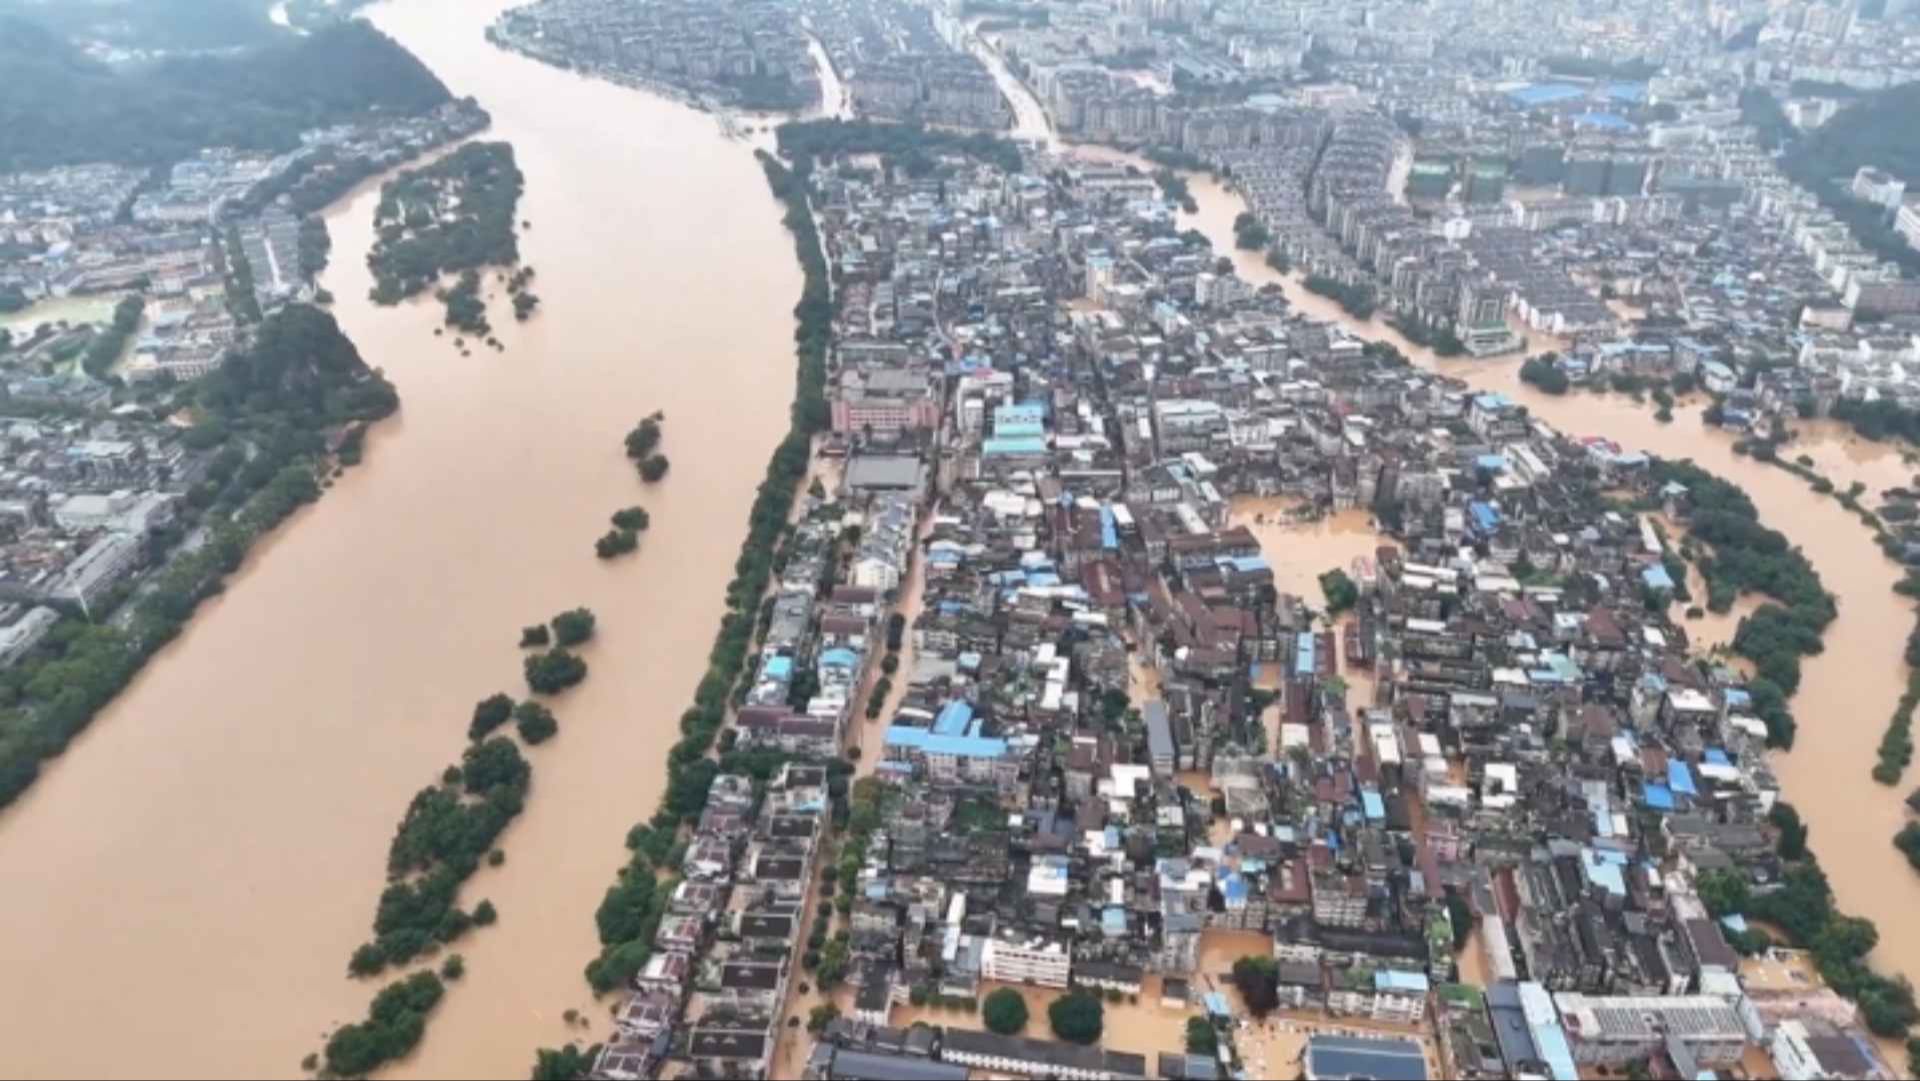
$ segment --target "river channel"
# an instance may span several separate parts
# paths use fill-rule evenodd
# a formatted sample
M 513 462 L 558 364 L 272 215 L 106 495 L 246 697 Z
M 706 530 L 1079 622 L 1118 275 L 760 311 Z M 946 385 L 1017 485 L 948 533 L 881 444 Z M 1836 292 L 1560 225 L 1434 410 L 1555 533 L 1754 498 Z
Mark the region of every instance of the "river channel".
M 411 796 L 459 756 L 472 703 L 497 689 L 521 694 L 517 628 L 582 603 L 600 615 L 589 680 L 553 702 L 561 735 L 536 750 L 529 808 L 502 838 L 508 861 L 471 879 L 462 900 L 493 899 L 501 921 L 457 944 L 468 970 L 432 1018 L 424 1044 L 390 1076 L 525 1077 L 535 1047 L 567 1041 L 566 1009 L 593 1010 L 580 970 L 597 949 L 592 912 L 624 857 L 623 832 L 654 809 L 678 715 L 701 674 L 751 497 L 785 421 L 794 382 L 790 308 L 802 285 L 788 235 L 747 144 L 723 137 L 714 117 L 493 48 L 481 34 L 507 0 L 395 0 L 367 12 L 459 94 L 474 94 L 495 118 L 487 137 L 511 141 L 527 180 L 521 247 L 543 304 L 533 322 L 515 324 L 496 286 L 493 319 L 506 351 L 477 348 L 467 358 L 434 334 L 438 305 L 371 306 L 365 261 L 378 189 L 369 185 L 329 210 L 335 313 L 364 356 L 398 384 L 403 412 L 374 429 L 364 463 L 257 549 L 240 572 L 0 822 L 0 1071 L 11 1076 L 291 1077 L 334 1024 L 362 1016 L 376 986 L 347 980 L 344 961 L 367 934 L 393 828 Z M 644 490 L 620 449 L 624 431 L 653 409 L 665 410 L 669 478 Z M 612 510 L 638 502 L 654 519 L 637 555 L 603 563 L 591 551 Z

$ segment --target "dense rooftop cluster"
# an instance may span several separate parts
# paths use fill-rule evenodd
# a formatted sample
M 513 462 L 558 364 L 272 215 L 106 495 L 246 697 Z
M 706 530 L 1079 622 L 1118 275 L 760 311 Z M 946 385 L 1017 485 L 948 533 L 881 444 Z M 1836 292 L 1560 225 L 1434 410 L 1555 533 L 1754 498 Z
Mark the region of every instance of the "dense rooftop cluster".
M 496 42 L 529 55 L 621 82 L 671 90 L 752 109 L 801 109 L 819 102 L 820 85 L 800 22 L 792 6 L 768 2 L 707 3 L 658 0 L 636 3 L 601 0 L 544 0 L 508 11 L 488 32 Z
M 781 1002 L 818 995 L 809 1077 L 962 1076 L 970 1068 L 1073 1077 L 1195 1076 L 1256 1061 L 1255 1034 L 1224 1024 L 1218 1062 L 1114 1023 L 1091 1049 L 1056 1015 L 1050 1040 L 926 1012 L 1016 986 L 1061 1002 L 1091 994 L 1115 1009 L 1237 1011 L 1206 988 L 1225 948 L 1273 959 L 1234 975 L 1242 999 L 1386 1026 L 1397 1037 L 1317 1041 L 1302 1053 L 1310 1068 L 1564 1077 L 1656 1059 L 1690 1072 L 1767 1056 L 1886 1077 L 1846 998 L 1806 982 L 1764 979 L 1754 914 L 1798 939 L 1837 918 L 1763 752 L 1791 735 L 1776 686 L 1691 653 L 1684 606 L 1695 522 L 1722 542 L 1752 513 L 1709 476 L 1537 423 L 1516 403 L 1410 366 L 1394 351 L 1299 316 L 1277 290 L 1255 290 L 1176 220 L 1153 180 L 1125 167 L 1039 155 L 1015 172 L 949 152 L 910 172 L 898 157 L 824 156 L 801 170 L 835 287 L 825 474 L 786 540 L 704 818 L 684 849 L 681 890 L 710 890 L 661 926 L 603 1075 L 756 1076 L 782 1062 Z M 1330 518 L 1370 515 L 1382 534 L 1332 558 L 1294 532 Z M 1815 952 L 1830 975 L 1861 972 L 1859 950 L 1830 943 Z M 1910 996 L 1867 1019 L 1891 1032 L 1913 1011 Z M 1795 605 L 1783 580 L 1727 579 Z

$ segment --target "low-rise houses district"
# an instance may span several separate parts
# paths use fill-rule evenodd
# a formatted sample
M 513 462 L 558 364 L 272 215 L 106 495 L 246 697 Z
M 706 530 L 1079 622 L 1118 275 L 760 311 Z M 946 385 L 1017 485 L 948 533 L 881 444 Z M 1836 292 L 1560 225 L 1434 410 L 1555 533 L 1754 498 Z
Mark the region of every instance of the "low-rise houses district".
M 790 755 L 768 780 L 722 772 L 686 851 L 672 912 L 596 1066 L 600 1076 L 768 1076 L 784 1041 L 808 1039 L 806 1077 L 1214 1077 L 1252 1068 L 1229 1023 L 1216 1059 L 1178 1045 L 1126 1051 L 1126 1032 L 1091 1046 L 987 1032 L 970 1011 L 909 1025 L 926 1002 L 977 1001 L 992 987 L 1085 988 L 1129 1007 L 1232 1015 L 1216 936 L 1255 941 L 1276 960 L 1281 1005 L 1320 1028 L 1368 1027 L 1370 1035 L 1321 1033 L 1265 1076 L 1573 1078 L 1643 1065 L 1683 1078 L 1768 1061 L 1785 1076 L 1892 1077 L 1842 997 L 1813 983 L 1759 981 L 1730 943 L 1745 926 L 1711 918 L 1696 879 L 1721 870 L 1763 887 L 1780 869 L 1769 813 L 1780 796 L 1741 674 L 1690 654 L 1647 506 L 1685 522 L 1689 495 L 1645 456 L 1537 422 L 1515 403 L 1416 367 L 1239 280 L 1138 171 L 1031 152 L 1020 174 L 952 156 L 922 180 L 866 160 L 815 165 L 810 199 L 836 286 L 827 458 L 840 460 L 786 543 L 784 569 L 765 609 L 757 671 L 740 698 L 729 747 Z M 1286 585 L 1331 569 L 1306 541 L 1263 545 L 1255 525 L 1372 512 L 1379 543 L 1343 563 L 1358 602 L 1336 619 Z M 809 1036 L 782 1023 L 797 985 L 841 983 L 839 1012 Z
M 205 478 L 219 451 L 187 445 L 181 424 L 154 416 L 158 395 L 217 369 L 231 351 L 245 346 L 262 312 L 317 295 L 313 277 L 325 258 L 324 227 L 312 214 L 363 179 L 485 126 L 487 114 L 466 100 L 417 116 L 305 132 L 299 148 L 279 156 L 212 148 L 156 171 L 100 164 L 0 175 L 0 292 L 24 309 L 0 320 L 7 338 L 0 352 L 0 663 L 5 669 L 29 654 L 58 620 L 58 607 L 95 619 L 182 539 L 174 521 L 179 502 Z M 117 354 L 89 359 L 119 301 L 137 292 L 144 301 Z M 76 306 L 97 306 L 97 316 L 68 315 Z M 114 388 L 132 387 L 136 401 Z

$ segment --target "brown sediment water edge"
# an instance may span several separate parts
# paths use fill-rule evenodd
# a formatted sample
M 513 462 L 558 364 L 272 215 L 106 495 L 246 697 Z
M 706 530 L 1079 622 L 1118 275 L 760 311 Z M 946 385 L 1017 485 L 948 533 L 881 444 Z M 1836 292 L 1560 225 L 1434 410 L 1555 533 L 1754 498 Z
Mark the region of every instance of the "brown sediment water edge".
M 518 1076 L 535 1048 L 582 1037 L 562 1020 L 569 1008 L 597 1016 L 581 971 L 598 949 L 592 911 L 625 855 L 623 830 L 655 809 L 679 715 L 701 675 L 746 515 L 793 398 L 792 305 L 803 278 L 751 147 L 724 137 L 713 116 L 495 49 L 482 34 L 507 0 L 394 0 L 366 12 L 461 95 L 473 94 L 495 119 L 485 138 L 511 142 L 526 180 L 522 258 L 537 269 L 541 312 L 525 324 L 505 318 L 504 288 L 494 288 L 496 334 L 506 349 L 457 354 L 431 301 L 379 309 L 366 300 L 376 185 L 366 185 L 327 211 L 334 255 L 324 280 L 344 332 L 397 385 L 403 410 L 371 431 L 364 463 L 252 551 L 244 567 L 0 821 L 0 865 L 15 869 L 0 897 L 0 971 L 35 974 L 0 986 L 6 1029 L 6 1072 L 26 1076 L 291 1077 L 334 1025 L 361 1017 L 378 984 L 348 980 L 345 959 L 366 938 L 394 825 L 412 795 L 459 754 L 473 702 L 499 689 L 522 696 L 516 628 L 584 603 L 600 617 L 585 684 L 552 700 L 561 735 L 528 753 L 535 775 L 527 810 L 501 838 L 509 860 L 470 879 L 462 903 L 492 899 L 501 921 L 460 941 L 468 972 L 436 1010 L 420 1048 L 386 1076 Z M 653 410 L 664 410 L 671 477 L 644 489 L 621 450 L 624 432 Z M 603 562 L 591 550 L 613 509 L 639 503 L 653 515 L 637 555 Z

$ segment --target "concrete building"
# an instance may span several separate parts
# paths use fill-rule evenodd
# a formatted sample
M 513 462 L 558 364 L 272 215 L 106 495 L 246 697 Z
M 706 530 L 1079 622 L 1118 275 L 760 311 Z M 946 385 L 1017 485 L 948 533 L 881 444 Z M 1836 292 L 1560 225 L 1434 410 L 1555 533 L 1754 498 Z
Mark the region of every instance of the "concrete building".
M 1425 1058 L 1418 1044 L 1411 1040 L 1364 1037 L 1349 1037 L 1316 1035 L 1310 1038 L 1303 1056 L 1303 1077 L 1308 1081 L 1359 1081 L 1364 1078 L 1379 1081 L 1425 1081 L 1428 1077 Z
M 1147 1063 L 1143 1055 L 1109 1051 L 1100 1048 L 949 1028 L 941 1050 L 941 1060 L 977 1069 L 1022 1076 L 1057 1078 L 1067 1081 L 1118 1081 L 1147 1078 Z
M 1553 996 L 1576 1062 L 1584 1066 L 1620 1066 L 1659 1051 L 1671 1038 L 1684 1046 L 1703 1067 L 1720 1068 L 1740 1061 L 1750 1035 L 1739 1011 L 1725 999 L 1708 995 L 1670 996 L 1592 996 L 1576 993 L 1560 993 Z
M 121 533 L 112 533 L 103 536 L 66 567 L 61 577 L 51 591 L 55 599 L 70 601 L 87 608 L 97 604 L 106 593 L 141 562 L 144 546 L 141 538 Z
M 1173 736 L 1168 708 L 1164 702 L 1156 700 L 1143 704 L 1142 715 L 1146 727 L 1151 766 L 1156 775 L 1170 778 L 1175 771 L 1177 750 Z
M 905 430 L 917 430 L 935 427 L 940 421 L 940 404 L 936 385 L 926 374 L 910 370 L 850 370 L 843 373 L 831 406 L 833 431 L 850 434 L 869 431 L 889 434 Z
M 1003 930 L 983 943 L 981 975 L 983 979 L 1064 989 L 1070 982 L 1071 950 L 1063 943 L 1036 936 L 1022 936 Z
M 1006 740 L 988 737 L 939 735 L 928 729 L 894 725 L 885 733 L 883 754 L 889 760 L 923 768 L 933 784 L 990 783 L 996 781 L 1002 763 L 1011 764 L 1017 775 L 1017 764 L 1008 759 L 1008 744 Z
M 1842 297 L 1842 302 L 1850 310 L 1871 312 L 1883 315 L 1896 315 L 1920 313 L 1920 280 L 1901 278 L 1894 273 L 1852 274 Z
M 0 629 L 0 669 L 9 668 L 29 653 L 45 636 L 58 621 L 59 615 L 57 611 L 45 606 L 36 606 L 7 626 Z
M 120 490 L 104 494 L 87 493 L 72 495 L 52 503 L 52 515 L 56 524 L 67 531 L 80 532 L 95 529 L 109 529 L 134 534 L 143 533 L 170 520 L 174 496 L 161 492 Z
M 1775 1030 L 1768 1050 L 1779 1076 L 1807 1081 L 1841 1081 L 1846 1078 L 1861 1081 L 1877 1081 L 1888 1076 L 1856 1042 L 1855 1038 L 1828 1022 L 1811 1017 L 1784 1021 Z
M 1891 209 L 1900 207 L 1906 192 L 1906 182 L 1874 166 L 1863 166 L 1856 173 L 1851 184 L 1851 192 L 1856 198 Z
M 870 495 L 886 493 L 902 493 L 918 499 L 926 482 L 926 466 L 919 458 L 907 455 L 857 455 L 850 459 L 842 482 L 846 491 L 858 495 Z
M 832 1081 L 966 1081 L 970 1071 L 964 1066 L 932 1061 L 903 1054 L 886 1054 L 838 1048 L 822 1042 L 815 1052 L 816 1058 L 826 1058 L 812 1075 Z
M 1920 203 L 1908 202 L 1902 205 L 1895 218 L 1895 231 L 1901 236 L 1908 246 L 1920 251 Z

